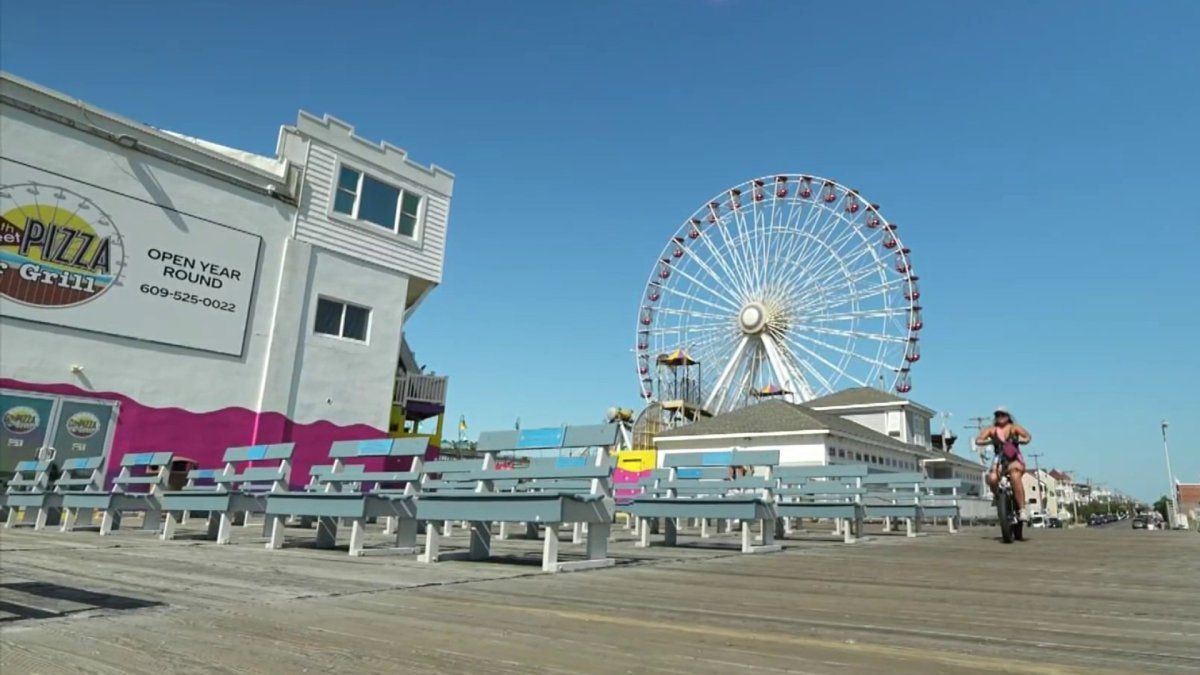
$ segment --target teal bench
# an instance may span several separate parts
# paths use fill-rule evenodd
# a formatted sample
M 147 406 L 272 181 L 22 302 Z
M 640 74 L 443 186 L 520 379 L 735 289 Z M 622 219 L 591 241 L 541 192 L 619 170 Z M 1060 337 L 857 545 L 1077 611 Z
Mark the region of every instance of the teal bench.
M 17 516 L 18 508 L 23 511 L 22 525 L 32 520 L 34 530 L 40 530 L 46 527 L 59 525 L 61 514 L 61 496 L 53 491 L 51 487 L 52 473 L 57 470 L 53 460 L 26 460 L 18 462 L 5 490 L 5 507 L 9 509 L 4 524 L 4 528 L 14 528 L 18 523 Z
M 220 469 L 197 469 L 189 472 L 187 485 L 181 490 L 164 492 L 160 501 L 166 516 L 161 537 L 165 540 L 174 539 L 176 527 L 186 513 L 196 511 L 208 513 L 207 537 L 219 544 L 229 544 L 235 514 L 262 514 L 266 512 L 267 494 L 287 490 L 295 444 L 291 442 L 228 448 L 223 455 L 224 468 Z M 264 524 L 263 536 L 270 536 L 267 520 Z
M 905 520 L 907 537 L 918 536 L 923 518 L 921 487 L 927 479 L 924 474 L 915 472 L 899 472 L 895 473 L 874 473 L 862 478 L 862 484 L 867 490 L 863 498 L 867 518 L 882 518 L 889 522 L 892 518 Z
M 162 523 L 161 494 L 166 484 L 173 452 L 147 452 L 126 454 L 121 461 L 121 470 L 109 491 L 87 490 L 64 493 L 62 506 L 69 511 L 63 528 L 69 532 L 74 529 L 77 514 L 81 510 L 99 510 L 103 512 L 99 535 L 105 536 L 120 528 L 121 517 L 124 512 L 144 512 L 143 530 L 158 532 Z M 56 485 L 62 485 L 61 479 Z
M 775 526 L 778 516 L 775 508 L 773 492 L 776 482 L 772 475 L 779 462 L 779 452 L 775 450 L 736 450 L 668 453 L 662 456 L 661 465 L 669 470 L 666 478 L 656 478 L 654 485 L 643 494 L 635 495 L 627 510 L 639 519 L 640 547 L 650 546 L 651 519 L 664 519 L 665 543 L 670 546 L 677 545 L 677 519 L 698 519 L 705 523 L 708 519 L 741 521 L 742 551 L 746 553 L 776 552 L 782 549 L 775 542 Z M 730 468 L 735 466 L 762 469 L 763 475 L 750 475 L 729 479 Z M 757 544 L 753 542 L 750 524 L 753 520 L 760 523 L 760 538 Z
M 280 549 L 283 543 L 283 520 L 290 516 L 317 520 L 317 548 L 331 548 L 336 546 L 339 521 L 350 523 L 349 555 L 364 556 L 365 524 L 370 519 L 389 518 L 389 529 L 395 532 L 395 553 L 414 553 L 417 548 L 416 500 L 423 471 L 423 459 L 428 449 L 429 438 L 423 437 L 334 442 L 328 456 L 334 460 L 332 467 L 315 480 L 313 490 L 271 492 L 267 497 L 266 512 L 273 528 L 267 548 Z M 345 464 L 348 459 L 412 457 L 411 469 L 402 472 L 368 471 L 360 464 Z
M 542 569 L 547 573 L 610 566 L 615 563 L 608 555 L 608 541 L 614 514 L 611 479 L 613 470 L 607 451 L 620 442 L 620 425 L 610 424 L 482 433 L 476 445 L 483 458 L 475 471 L 454 473 L 453 484 L 430 489 L 431 481 L 426 481 L 417 503 L 417 517 L 424 522 L 469 522 L 470 543 L 468 551 L 449 554 L 440 552 L 441 534 L 436 527 L 426 527 L 425 549 L 419 558 L 425 564 L 456 557 L 482 561 L 491 557 L 491 523 L 525 523 L 529 526 L 543 525 Z M 558 529 L 563 523 L 587 527 L 586 558 L 578 561 L 559 561 Z M 498 452 L 529 452 L 542 450 L 579 451 L 579 455 L 532 459 L 526 467 L 497 470 L 494 461 Z M 464 482 L 474 483 L 474 489 L 465 489 Z
M 63 515 L 59 530 L 65 532 L 72 530 L 77 521 L 82 518 L 87 523 L 92 523 L 92 509 L 68 508 L 65 503 L 67 494 L 78 493 L 102 493 L 104 457 L 82 457 L 65 460 L 62 465 L 60 474 L 53 484 L 54 497 L 62 507 Z
M 919 485 L 922 491 L 921 500 L 921 510 L 924 518 L 946 518 L 949 532 L 953 534 L 958 532 L 961 518 L 959 503 L 959 490 L 962 486 L 962 481 L 958 479 L 940 479 L 928 478 Z
M 780 466 L 774 472 L 774 477 L 778 479 L 775 508 L 780 518 L 830 518 L 835 520 L 835 534 L 842 533 L 845 543 L 853 543 L 862 536 L 865 511 L 862 500 L 866 491 L 861 482 L 870 473 L 867 465 L 826 465 L 822 466 Z

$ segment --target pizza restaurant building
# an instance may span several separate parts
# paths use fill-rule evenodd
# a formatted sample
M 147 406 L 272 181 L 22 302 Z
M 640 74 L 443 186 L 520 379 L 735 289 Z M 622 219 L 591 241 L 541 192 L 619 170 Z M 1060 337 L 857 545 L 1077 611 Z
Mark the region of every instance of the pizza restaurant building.
M 128 451 L 168 450 L 206 466 L 216 466 L 227 446 L 290 441 L 297 443 L 292 482 L 304 483 L 310 464 L 322 462 L 332 440 L 424 433 L 421 422 L 441 424 L 448 381 L 422 371 L 404 337 L 406 322 L 441 280 L 453 175 L 438 167 L 414 163 L 399 147 L 365 140 L 341 120 L 301 113 L 295 124 L 281 127 L 274 157 L 252 154 L 137 123 L 8 74 L 0 74 L 0 439 L 0 476 L 47 445 L 60 457 L 106 455 L 110 476 Z

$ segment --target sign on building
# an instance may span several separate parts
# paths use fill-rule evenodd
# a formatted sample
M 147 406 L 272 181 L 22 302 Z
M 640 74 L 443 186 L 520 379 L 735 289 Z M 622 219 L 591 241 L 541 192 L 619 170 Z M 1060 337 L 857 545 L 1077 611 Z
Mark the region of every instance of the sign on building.
M 151 203 L 82 183 L 17 162 L 0 161 L 0 315 L 88 331 L 238 356 L 243 352 L 261 245 L 260 237 Z
M 55 458 L 60 464 L 64 460 L 77 457 L 106 456 L 112 442 L 118 411 L 118 404 L 114 401 L 81 398 L 7 390 L 0 390 L 0 474 L 10 473 L 19 461 L 37 459 L 40 447 L 51 447 L 55 449 Z

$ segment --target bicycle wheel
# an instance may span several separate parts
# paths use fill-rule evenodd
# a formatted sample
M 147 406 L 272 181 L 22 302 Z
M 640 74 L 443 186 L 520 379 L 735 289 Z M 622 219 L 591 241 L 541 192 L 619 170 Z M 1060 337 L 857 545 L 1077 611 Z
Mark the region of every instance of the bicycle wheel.
M 1011 501 L 1007 494 L 1002 492 L 998 495 L 997 502 L 998 515 L 1002 536 L 1003 542 L 1007 544 L 1012 543 L 1014 539 L 1014 532 L 1013 525 L 1011 521 Z

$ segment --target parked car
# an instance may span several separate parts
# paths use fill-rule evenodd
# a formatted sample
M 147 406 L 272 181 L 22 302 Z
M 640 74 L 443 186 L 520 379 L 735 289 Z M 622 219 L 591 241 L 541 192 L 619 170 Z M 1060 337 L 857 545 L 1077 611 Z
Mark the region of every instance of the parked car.
M 1131 525 L 1133 529 L 1148 529 L 1148 519 L 1143 516 L 1138 516 L 1133 519 Z
M 1062 520 L 1056 517 L 1052 517 L 1048 519 L 1046 527 L 1051 528 L 1063 528 L 1064 525 Z

